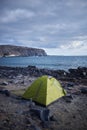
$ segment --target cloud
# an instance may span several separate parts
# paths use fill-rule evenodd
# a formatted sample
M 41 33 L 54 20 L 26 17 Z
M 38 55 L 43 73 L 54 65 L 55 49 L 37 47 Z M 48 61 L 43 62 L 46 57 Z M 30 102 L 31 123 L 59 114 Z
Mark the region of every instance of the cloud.
M 39 26 L 36 26 L 36 30 L 37 29 L 44 31 L 51 30 L 49 31 L 54 30 L 58 30 L 65 29 L 67 25 L 63 23 L 59 23 L 55 24 L 44 24 L 40 29 Z
M 71 56 L 78 55 L 87 55 L 87 44 L 86 46 L 87 40 L 85 41 L 70 41 L 72 42 L 68 41 L 68 43 L 59 44 L 61 45 L 59 46 L 55 48 L 56 47 L 52 48 L 45 48 L 45 49 L 49 56 L 50 54 L 53 55 L 73 55 Z
M 67 55 L 75 53 L 76 54 L 87 54 L 86 48 L 87 40 L 87 1 L 85 0 L 35 0 L 25 0 L 27 1 L 21 0 L 1 0 L 0 7 L 0 44 L 6 44 L 4 43 L 16 45 L 21 45 L 33 47 L 45 48 L 48 53 L 53 54 L 67 54 Z
M 72 42 L 67 44 L 61 45 L 60 46 L 61 49 L 78 49 L 84 46 L 85 45 L 83 41 L 72 41 Z
M 87 48 L 86 43 L 76 42 L 72 42 L 74 43 L 67 45 L 69 44 L 64 45 L 66 44 L 62 45 L 60 46 L 62 47 L 52 48 L 45 48 L 45 49 L 49 56 L 51 54 L 52 55 L 72 55 L 70 56 L 78 55 L 76 56 L 81 55 L 87 55 Z
M 17 9 L 15 10 L 10 10 L 6 11 L 2 17 L 1 18 L 0 22 L 4 23 L 15 22 L 21 19 L 23 19 L 30 18 L 34 16 L 34 13 L 28 10 L 24 9 Z

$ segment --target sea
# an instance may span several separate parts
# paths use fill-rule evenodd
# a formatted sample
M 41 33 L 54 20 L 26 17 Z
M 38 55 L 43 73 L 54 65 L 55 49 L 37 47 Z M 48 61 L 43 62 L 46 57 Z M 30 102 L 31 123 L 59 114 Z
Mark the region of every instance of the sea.
M 35 66 L 42 69 L 46 68 L 46 69 L 61 70 L 66 70 L 66 71 L 71 68 L 83 67 L 87 67 L 87 56 L 31 56 L 27 57 L 0 57 L 0 66 L 4 66 L 17 67 L 24 67 L 31 66 Z

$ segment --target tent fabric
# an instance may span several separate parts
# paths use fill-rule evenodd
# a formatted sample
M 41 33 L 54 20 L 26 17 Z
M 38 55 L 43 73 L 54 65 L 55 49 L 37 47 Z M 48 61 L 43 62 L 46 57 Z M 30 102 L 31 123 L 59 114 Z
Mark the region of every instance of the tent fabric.
M 66 95 L 66 94 L 65 90 L 64 90 L 59 82 L 59 80 L 58 82 L 55 78 L 47 76 L 43 76 L 41 77 L 40 77 L 31 84 L 32 85 L 28 87 L 28 88 L 23 95 L 23 98 L 27 99 L 31 99 L 32 97 L 32 100 L 38 102 L 36 103 L 42 104 L 46 106 L 53 102 L 59 98 Z

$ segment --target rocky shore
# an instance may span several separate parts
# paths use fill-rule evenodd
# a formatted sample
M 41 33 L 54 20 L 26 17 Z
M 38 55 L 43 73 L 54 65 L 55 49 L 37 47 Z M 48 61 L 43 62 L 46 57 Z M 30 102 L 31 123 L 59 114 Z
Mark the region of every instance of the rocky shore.
M 23 67 L 12 67 L 0 66 L 0 130 L 61 130 L 87 130 L 87 68 L 85 67 L 79 67 L 76 69 L 69 69 L 67 72 L 63 70 L 57 70 L 39 69 L 34 66 L 30 66 L 22 68 Z M 33 103 L 32 108 L 31 107 L 31 101 L 25 100 L 21 98 L 21 96 L 25 90 L 37 77 L 41 76 L 44 75 L 48 75 L 53 76 L 60 81 L 60 82 L 64 88 L 67 92 L 67 96 L 61 98 L 57 101 L 46 108 L 43 107 L 39 105 Z M 47 120 L 42 120 L 44 119 L 41 115 L 40 113 L 46 109 L 49 110 L 49 114 Z M 36 110 L 37 111 L 32 111 L 32 110 Z M 39 111 L 39 113 L 36 112 Z
M 60 80 L 73 81 L 79 83 L 81 83 L 87 85 L 87 68 L 85 67 L 79 67 L 76 69 L 69 69 L 68 71 L 62 70 L 54 70 L 44 69 L 40 69 L 34 66 L 22 67 L 12 67 L 0 66 L 0 77 L 3 78 L 1 77 L 6 78 L 4 77 L 12 78 L 18 76 L 18 75 L 25 76 L 39 77 L 43 75 L 49 75 L 54 77 Z

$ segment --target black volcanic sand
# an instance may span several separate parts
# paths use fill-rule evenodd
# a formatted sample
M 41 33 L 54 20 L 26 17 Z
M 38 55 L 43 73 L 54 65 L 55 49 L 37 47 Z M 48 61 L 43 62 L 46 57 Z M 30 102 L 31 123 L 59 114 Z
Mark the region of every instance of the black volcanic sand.
M 87 68 L 83 67 L 80 67 L 76 69 L 70 69 L 67 73 L 63 70 L 55 70 L 39 69 L 34 66 L 29 66 L 25 68 L 13 67 L 0 67 L 0 130 L 87 130 Z M 41 76 L 42 75 L 49 75 L 53 76 L 60 81 L 60 82 L 64 88 L 67 92 L 67 96 L 61 98 L 46 108 L 48 109 L 50 110 L 50 114 L 49 115 L 50 117 L 48 121 L 43 121 L 35 112 L 31 111 L 30 101 L 22 99 L 20 95 L 22 95 L 24 91 L 37 77 Z M 40 110 L 44 110 L 45 108 L 46 107 L 44 107 L 37 104 L 32 106 L 34 107 L 32 108 L 36 108 Z

